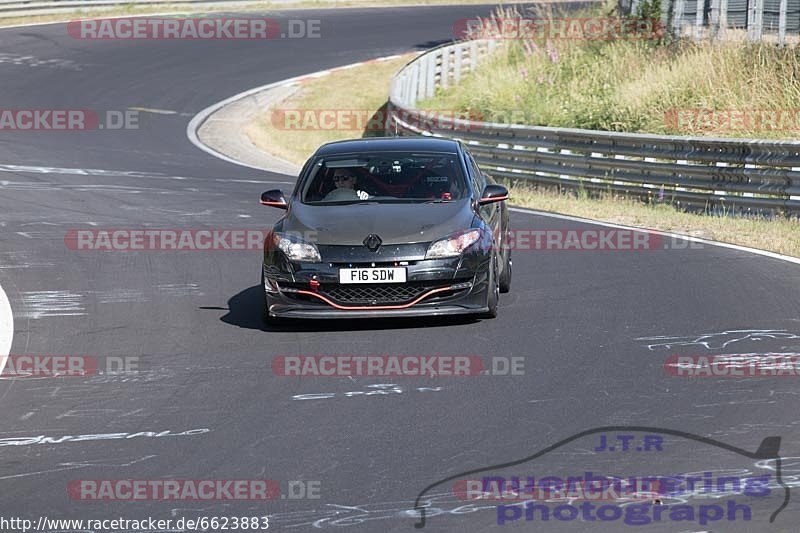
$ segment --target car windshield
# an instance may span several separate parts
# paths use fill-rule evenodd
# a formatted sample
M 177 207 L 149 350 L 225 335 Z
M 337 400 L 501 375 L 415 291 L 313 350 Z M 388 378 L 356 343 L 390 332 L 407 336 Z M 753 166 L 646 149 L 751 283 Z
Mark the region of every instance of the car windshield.
M 302 186 L 302 202 L 308 204 L 340 204 L 366 202 L 375 203 L 398 203 L 445 202 L 462 199 L 467 196 L 467 190 L 457 153 L 425 153 L 389 152 L 385 153 L 351 154 L 318 158 L 310 168 Z

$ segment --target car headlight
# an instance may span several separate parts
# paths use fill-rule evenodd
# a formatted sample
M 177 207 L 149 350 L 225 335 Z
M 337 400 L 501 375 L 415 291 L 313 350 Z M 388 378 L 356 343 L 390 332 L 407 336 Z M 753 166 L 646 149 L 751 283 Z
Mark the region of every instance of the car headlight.
M 455 257 L 460 255 L 469 247 L 481 239 L 481 231 L 477 229 L 473 229 L 465 232 L 460 232 L 434 242 L 430 245 L 426 254 L 426 259 L 433 259 Z
M 315 244 L 305 242 L 298 238 L 285 234 L 273 233 L 273 242 L 274 246 L 282 251 L 286 255 L 288 259 L 295 261 L 310 262 L 321 262 L 321 257 Z

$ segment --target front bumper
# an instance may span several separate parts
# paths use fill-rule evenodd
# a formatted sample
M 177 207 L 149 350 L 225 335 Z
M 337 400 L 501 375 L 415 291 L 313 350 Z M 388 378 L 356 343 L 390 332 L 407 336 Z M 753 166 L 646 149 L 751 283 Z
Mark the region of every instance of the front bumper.
M 264 269 L 264 286 L 265 302 L 271 316 L 293 318 L 323 318 L 409 317 L 480 313 L 487 310 L 489 264 L 491 255 L 483 250 L 476 250 L 456 258 L 426 260 L 408 250 L 402 250 L 392 258 L 371 256 L 375 261 L 363 261 L 364 257 L 351 257 L 321 249 L 322 258 L 333 257 L 339 260 L 322 263 L 295 263 L 286 260 L 283 254 L 265 254 Z M 407 282 L 397 284 L 339 284 L 339 268 L 406 267 Z

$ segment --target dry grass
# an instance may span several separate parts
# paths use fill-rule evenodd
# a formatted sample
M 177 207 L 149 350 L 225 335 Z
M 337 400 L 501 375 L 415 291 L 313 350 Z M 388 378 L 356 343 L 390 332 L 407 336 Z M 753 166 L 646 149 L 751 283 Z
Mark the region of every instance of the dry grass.
M 336 121 L 342 127 L 333 129 L 323 129 L 324 124 L 315 128 L 311 119 L 320 116 L 320 112 L 342 110 L 348 112 L 354 111 L 369 116 L 382 108 L 387 100 L 389 81 L 394 73 L 413 58 L 414 54 L 409 54 L 400 58 L 372 63 L 363 66 L 333 72 L 327 76 L 307 82 L 296 95 L 272 108 L 245 129 L 246 134 L 255 145 L 267 152 L 300 165 L 322 144 L 339 140 L 372 136 L 381 132 L 345 127 L 345 120 Z M 284 129 L 285 122 L 281 114 L 281 110 L 301 110 L 304 118 L 300 123 L 305 129 Z
M 513 122 L 549 126 L 646 133 L 796 139 L 800 126 L 800 47 L 780 47 L 766 43 L 755 44 L 739 40 L 723 44 L 683 41 L 663 43 L 656 39 L 580 40 L 561 38 L 546 39 L 536 36 L 532 38 L 504 40 L 497 54 L 476 71 L 464 77 L 459 85 L 440 91 L 436 98 L 426 101 L 422 105 L 470 111 L 495 122 Z M 583 17 L 589 13 L 559 13 L 551 10 L 544 18 Z M 502 17 L 519 17 L 514 11 L 502 11 Z M 736 122 L 727 123 L 731 111 Z M 595 11 L 592 16 L 606 17 L 603 13 Z
M 590 198 L 583 194 L 565 194 L 533 187 L 525 182 L 507 183 L 513 205 L 534 209 L 570 215 L 601 221 L 678 233 L 770 251 L 800 258 L 800 220 L 779 218 L 771 220 L 723 216 L 711 216 L 682 212 L 667 204 L 646 204 L 638 200 L 607 196 L 598 199 Z

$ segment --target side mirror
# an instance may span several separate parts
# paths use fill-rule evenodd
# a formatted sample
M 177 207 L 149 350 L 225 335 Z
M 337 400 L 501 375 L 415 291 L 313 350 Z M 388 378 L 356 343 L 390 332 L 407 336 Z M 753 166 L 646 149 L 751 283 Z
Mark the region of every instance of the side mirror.
M 490 184 L 485 187 L 478 202 L 479 205 L 485 205 L 491 203 L 502 201 L 508 199 L 508 191 L 506 187 L 495 184 Z
M 282 209 L 288 209 L 288 205 L 282 191 L 278 189 L 274 189 L 262 193 L 260 201 L 261 204 Z

